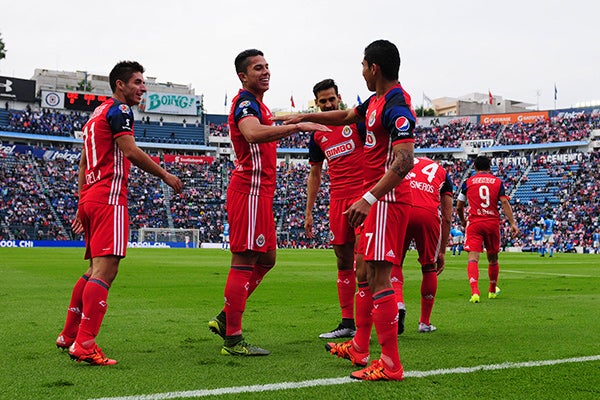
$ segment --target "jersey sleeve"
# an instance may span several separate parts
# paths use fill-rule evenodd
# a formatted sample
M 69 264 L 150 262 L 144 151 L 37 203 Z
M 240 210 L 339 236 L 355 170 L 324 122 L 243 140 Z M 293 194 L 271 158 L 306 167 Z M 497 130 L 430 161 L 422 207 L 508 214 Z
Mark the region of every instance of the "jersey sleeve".
M 506 193 L 504 185 L 502 181 L 501 180 L 499 184 L 498 199 L 505 198 L 509 198 L 509 197 Z
M 310 139 L 308 147 L 309 153 L 309 163 L 319 163 L 324 161 L 325 157 L 325 155 L 322 150 L 318 145 L 315 140 L 315 134 L 313 131 L 310 136 Z
M 246 117 L 252 116 L 261 119 L 261 115 L 260 106 L 258 102 L 253 98 L 249 96 L 240 96 L 234 106 L 235 107 L 234 114 L 234 121 L 237 123 Z
M 414 142 L 414 129 L 416 125 L 416 119 L 408 103 L 407 103 L 401 90 L 397 89 L 390 92 L 389 97 L 386 102 L 382 117 L 382 125 L 389 131 L 391 136 L 392 146 L 398 143 L 407 142 Z
M 358 115 L 364 118 L 366 118 L 366 114 L 371 100 L 374 95 L 371 95 L 366 101 L 356 107 L 355 106 L 354 112 Z
M 446 194 L 452 196 L 453 194 L 453 184 L 451 179 L 448 173 L 446 173 L 444 181 L 440 189 L 440 195 L 444 195 Z
M 462 185 L 461 189 L 457 198 L 457 200 L 464 202 L 466 202 L 467 198 L 467 185 L 465 181 Z
M 134 131 L 134 120 L 133 113 L 130 107 L 123 103 L 116 103 L 107 111 L 106 117 L 114 138 L 127 134 L 133 135 Z

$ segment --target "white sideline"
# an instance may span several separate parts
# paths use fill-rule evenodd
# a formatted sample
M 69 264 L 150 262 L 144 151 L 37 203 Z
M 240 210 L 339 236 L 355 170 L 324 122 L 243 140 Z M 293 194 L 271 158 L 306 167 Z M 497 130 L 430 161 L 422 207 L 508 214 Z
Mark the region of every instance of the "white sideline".
M 350 383 L 355 382 L 362 382 L 346 377 L 340 378 L 320 379 L 297 382 L 284 382 L 280 383 L 211 389 L 161 393 L 118 397 L 108 397 L 93 399 L 89 400 L 157 400 L 183 398 L 196 398 L 228 394 L 243 393 L 251 393 L 284 390 L 318 386 L 326 386 Z M 406 371 L 404 375 L 407 378 L 420 378 L 437 375 L 456 374 L 462 374 L 483 371 L 546 366 L 567 363 L 579 363 L 600 360 L 600 355 L 551 360 L 519 362 L 508 362 L 499 364 L 483 365 L 472 367 L 463 367 L 425 371 Z
M 556 276 L 577 277 L 594 278 L 598 278 L 598 276 L 590 275 L 579 275 L 577 274 L 559 273 L 540 272 L 524 271 L 507 269 L 503 269 L 500 271 L 505 272 L 523 274 L 543 275 Z

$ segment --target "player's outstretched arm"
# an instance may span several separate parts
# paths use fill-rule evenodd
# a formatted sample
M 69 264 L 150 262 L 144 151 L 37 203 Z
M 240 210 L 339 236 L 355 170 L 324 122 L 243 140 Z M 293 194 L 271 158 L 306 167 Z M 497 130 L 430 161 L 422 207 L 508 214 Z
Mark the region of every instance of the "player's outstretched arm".
M 238 125 L 240 131 L 248 143 L 262 143 L 275 141 L 299 132 L 305 132 L 320 131 L 327 132 L 332 131 L 327 127 L 320 124 L 309 122 L 301 122 L 289 125 L 265 125 L 261 124 L 257 117 L 246 117 L 239 122 Z
M 307 121 L 314 122 L 326 125 L 346 125 L 359 122 L 363 120 L 363 118 L 356 114 L 352 108 L 347 110 L 333 110 L 324 112 L 293 114 L 275 117 L 272 119 L 275 121 L 282 121 L 284 125 L 294 124 Z
M 122 135 L 115 140 L 116 144 L 123 153 L 125 157 L 129 159 L 132 163 L 141 169 L 158 177 L 171 187 L 172 187 L 175 193 L 179 193 L 182 188 L 182 183 L 179 178 L 169 173 L 159 165 L 152 160 L 149 156 L 136 145 L 134 138 L 130 135 Z

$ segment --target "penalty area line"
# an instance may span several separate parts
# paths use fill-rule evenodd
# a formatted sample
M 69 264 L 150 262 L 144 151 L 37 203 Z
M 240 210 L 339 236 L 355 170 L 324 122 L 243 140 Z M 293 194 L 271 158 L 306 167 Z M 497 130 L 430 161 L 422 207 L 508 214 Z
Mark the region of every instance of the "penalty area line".
M 286 382 L 269 384 L 242 386 L 213 389 L 196 390 L 127 396 L 119 397 L 107 397 L 92 399 L 89 400 L 156 400 L 190 398 L 197 398 L 229 394 L 246 393 L 252 393 L 285 390 L 321 386 L 327 386 L 358 382 L 362 381 L 352 379 L 348 377 L 341 378 L 319 379 L 296 382 Z M 600 361 L 600 355 L 551 360 L 519 362 L 507 362 L 499 364 L 482 365 L 471 367 L 462 367 L 424 371 L 407 371 L 403 374 L 405 378 L 420 378 L 439 375 L 474 373 L 480 371 L 488 371 L 534 367 L 571 363 L 580 363 L 594 361 Z

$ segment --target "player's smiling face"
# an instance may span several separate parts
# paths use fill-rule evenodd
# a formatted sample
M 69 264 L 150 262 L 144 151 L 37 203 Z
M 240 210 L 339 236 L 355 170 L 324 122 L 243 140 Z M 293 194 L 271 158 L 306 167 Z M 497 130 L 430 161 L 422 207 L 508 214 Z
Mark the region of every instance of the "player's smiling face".
M 317 94 L 316 102 L 321 111 L 339 110 L 339 103 L 341 99 L 340 95 L 335 93 L 335 89 L 333 87 L 328 89 L 319 91 Z
M 268 64 L 263 56 L 255 56 L 249 58 L 249 62 L 245 73 L 239 73 L 240 78 L 245 88 L 254 93 L 262 94 L 269 89 L 270 75 L 269 65 Z
M 123 99 L 118 99 L 130 106 L 138 105 L 141 101 L 144 94 L 147 91 L 142 73 L 135 71 L 127 83 L 117 80 L 117 89 L 120 89 Z

